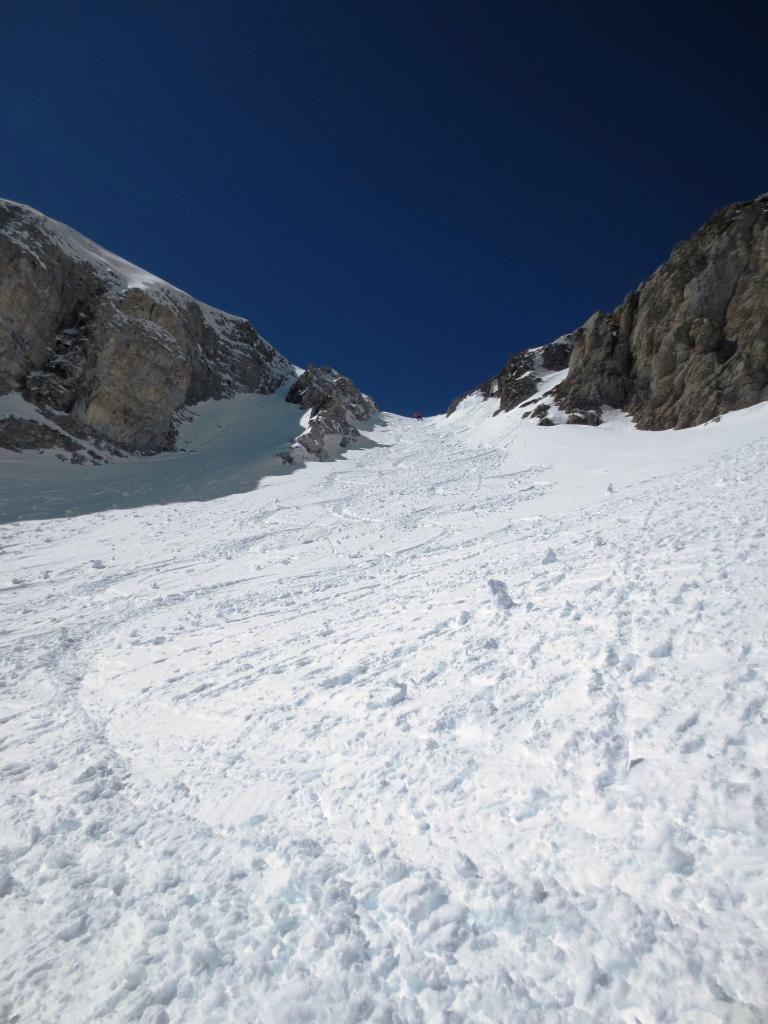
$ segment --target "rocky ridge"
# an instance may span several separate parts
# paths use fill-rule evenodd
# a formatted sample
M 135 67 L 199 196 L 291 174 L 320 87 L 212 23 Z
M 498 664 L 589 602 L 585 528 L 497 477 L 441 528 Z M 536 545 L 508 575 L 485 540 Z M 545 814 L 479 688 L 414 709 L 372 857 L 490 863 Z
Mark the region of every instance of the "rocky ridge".
M 213 308 L 109 252 L 69 228 L 22 204 L 0 199 L 0 396 L 16 392 L 45 416 L 46 425 L 6 415 L 0 421 L 0 446 L 15 450 L 57 449 L 72 461 L 99 461 L 128 453 L 151 454 L 175 449 L 178 417 L 184 408 L 209 399 L 225 399 L 239 392 L 271 394 L 297 380 L 297 370 L 245 320 Z M 313 425 L 311 453 L 318 458 L 324 450 L 324 418 Z M 338 429 L 346 399 L 338 394 L 332 427 Z M 340 434 L 354 437 L 351 423 Z
M 566 369 L 572 352 L 572 344 L 569 337 L 564 337 L 540 348 L 526 350 L 510 355 L 500 373 L 486 381 L 477 388 L 455 399 L 448 408 L 447 415 L 451 415 L 462 401 L 470 394 L 477 390 L 486 398 L 499 398 L 499 406 L 497 412 L 505 412 L 519 406 L 528 404 L 526 400 L 534 398 L 537 394 L 546 372 Z
M 674 248 L 670 258 L 611 313 L 596 312 L 582 327 L 545 348 L 513 354 L 499 375 L 478 389 L 487 397 L 500 398 L 500 412 L 526 403 L 538 390 L 541 369 L 568 368 L 567 376 L 552 390 L 548 403 L 538 403 L 539 421 L 546 426 L 554 422 L 547 413 L 554 406 L 567 415 L 567 422 L 597 425 L 604 405 L 627 411 L 640 429 L 684 428 L 703 423 L 725 413 L 768 400 L 768 194 L 751 201 L 733 204 L 714 214 L 698 232 Z

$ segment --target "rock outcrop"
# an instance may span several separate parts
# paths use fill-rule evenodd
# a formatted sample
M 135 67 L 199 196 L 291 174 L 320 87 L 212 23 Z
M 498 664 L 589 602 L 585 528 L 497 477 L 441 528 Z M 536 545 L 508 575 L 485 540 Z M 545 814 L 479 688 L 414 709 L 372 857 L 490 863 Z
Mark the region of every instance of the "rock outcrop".
M 453 401 L 446 412 L 450 416 L 467 395 L 477 390 L 486 398 L 499 398 L 498 412 L 505 412 L 518 406 L 529 404 L 525 401 L 536 395 L 544 372 L 564 369 L 568 366 L 572 345 L 569 338 L 560 338 L 546 346 L 536 349 L 530 349 L 510 355 L 499 374 L 485 382 L 472 392 L 468 392 Z
M 16 390 L 54 422 L 100 446 L 147 453 L 174 448 L 175 440 L 174 414 L 182 407 L 207 399 L 228 397 L 239 391 L 269 394 L 296 376 L 292 365 L 259 335 L 246 320 L 215 310 L 95 245 L 83 236 L 23 205 L 0 200 L 0 395 Z M 21 429 L 17 423 L 12 432 L 18 439 Z
M 293 450 L 283 456 L 288 463 L 295 460 L 297 445 L 303 450 L 302 455 L 322 460 L 331 456 L 337 448 L 347 448 L 361 436 L 356 424 L 371 420 L 378 413 L 374 401 L 358 390 L 350 380 L 331 367 L 318 367 L 311 364 L 295 382 L 286 396 L 286 400 L 310 412 L 307 429 L 295 439 Z
M 603 405 L 628 411 L 640 429 L 684 428 L 702 423 L 722 414 L 768 400 L 768 198 L 767 194 L 749 202 L 733 204 L 715 214 L 698 232 L 675 248 L 667 261 L 611 313 L 596 312 L 586 323 L 563 340 L 563 349 L 572 349 L 566 378 L 555 387 L 551 400 L 569 416 L 568 422 L 598 424 Z M 521 386 L 520 378 L 504 397 L 503 387 L 498 388 L 503 407 L 515 403 Z M 524 366 L 526 352 L 513 356 L 498 379 L 514 365 Z
M 0 447 L 16 452 L 31 451 L 60 450 L 69 454 L 78 461 L 85 461 L 83 446 L 74 441 L 72 437 L 43 423 L 25 418 L 9 415 L 0 419 Z M 90 452 L 91 461 L 99 461 L 100 457 L 94 452 Z

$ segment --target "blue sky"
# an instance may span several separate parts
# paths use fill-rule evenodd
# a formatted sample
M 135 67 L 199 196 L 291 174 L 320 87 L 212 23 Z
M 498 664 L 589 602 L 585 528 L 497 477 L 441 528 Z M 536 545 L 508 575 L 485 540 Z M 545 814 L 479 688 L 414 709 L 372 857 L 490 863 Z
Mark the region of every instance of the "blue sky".
M 372 2 L 165 4 L 4 3 L 0 50 L 0 194 L 39 208 L 206 301 L 246 317 L 294 362 L 331 362 L 389 410 L 441 412 L 453 397 L 495 372 L 510 352 L 546 341 L 578 325 L 597 308 L 612 308 L 718 207 L 768 191 L 766 12 L 765 4 L 561 4 Z

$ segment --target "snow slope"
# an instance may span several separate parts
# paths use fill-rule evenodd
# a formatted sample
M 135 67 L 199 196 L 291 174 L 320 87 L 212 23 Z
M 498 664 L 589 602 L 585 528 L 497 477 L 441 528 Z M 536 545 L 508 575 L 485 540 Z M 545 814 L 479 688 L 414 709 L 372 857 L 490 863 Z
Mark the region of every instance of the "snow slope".
M 416 423 L 392 416 L 371 435 L 379 444 L 289 476 L 264 478 L 256 491 L 204 503 L 172 504 L 0 527 L 3 635 L 0 728 L 0 1021 L 139 1021 L 146 1024 L 353 1022 L 743 1024 L 768 1020 L 768 949 L 766 675 L 768 671 L 765 510 L 768 457 L 768 406 L 731 414 L 719 423 L 671 434 L 638 434 L 619 416 L 601 427 L 535 427 L 472 397 L 450 418 Z
M 131 508 L 144 505 L 192 500 L 207 500 L 254 489 L 264 475 L 287 471 L 278 456 L 302 430 L 307 416 L 299 407 L 284 401 L 291 381 L 272 395 L 239 394 L 229 399 L 201 402 L 185 411 L 185 420 L 179 424 L 178 450 L 153 456 L 129 455 L 102 465 L 75 465 L 59 460 L 56 451 L 15 453 L 0 447 L 0 522 L 68 516 L 114 508 Z M 18 394 L 0 395 L 0 415 L 13 415 L 38 421 L 60 429 Z

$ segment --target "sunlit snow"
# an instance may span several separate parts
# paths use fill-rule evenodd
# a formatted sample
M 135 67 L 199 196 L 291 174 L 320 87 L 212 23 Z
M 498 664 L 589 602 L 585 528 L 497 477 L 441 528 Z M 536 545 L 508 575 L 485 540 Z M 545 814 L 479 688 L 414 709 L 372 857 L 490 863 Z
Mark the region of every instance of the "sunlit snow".
M 452 417 L 416 423 L 393 415 L 370 435 L 377 445 L 285 476 L 263 476 L 256 491 L 209 500 L 1 526 L 3 639 L 0 733 L 0 934 L 4 959 L 0 1020 L 24 1022 L 138 1021 L 149 1024 L 350 1022 L 471 1024 L 763 1023 L 768 1017 L 766 841 L 766 701 L 768 597 L 765 527 L 768 407 L 756 407 L 688 431 L 640 434 L 618 413 L 602 427 L 539 427 L 472 397 Z M 173 456 L 102 467 L 56 467 L 82 481 L 125 470 L 126 491 L 184 461 Z M 198 463 L 201 487 L 232 461 L 223 434 L 216 456 Z

